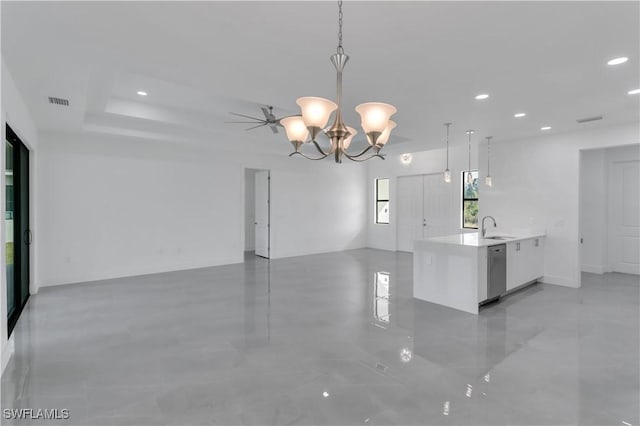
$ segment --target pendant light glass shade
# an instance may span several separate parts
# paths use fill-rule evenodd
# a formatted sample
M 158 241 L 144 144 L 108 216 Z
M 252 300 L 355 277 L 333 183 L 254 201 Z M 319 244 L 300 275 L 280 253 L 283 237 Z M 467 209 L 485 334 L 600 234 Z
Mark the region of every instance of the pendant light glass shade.
M 303 120 L 307 128 L 324 128 L 329 120 L 331 113 L 338 108 L 337 104 L 330 100 L 318 97 L 302 97 L 297 99 L 296 103 L 300 106 Z
M 450 183 L 451 181 L 451 171 L 448 169 L 446 169 L 444 173 L 444 180 L 446 183 Z
M 485 181 L 486 186 L 491 187 L 492 187 L 492 177 L 490 176 L 486 176 Z
M 309 134 L 307 127 L 302 117 L 298 116 L 292 116 L 281 119 L 280 122 L 285 129 L 286 135 L 290 142 L 299 142 L 301 143 L 306 141 Z
M 361 116 L 361 124 L 366 134 L 374 132 L 382 133 L 388 126 L 390 117 L 397 112 L 397 109 L 393 106 L 389 104 L 376 102 L 369 102 L 358 105 L 355 109 Z

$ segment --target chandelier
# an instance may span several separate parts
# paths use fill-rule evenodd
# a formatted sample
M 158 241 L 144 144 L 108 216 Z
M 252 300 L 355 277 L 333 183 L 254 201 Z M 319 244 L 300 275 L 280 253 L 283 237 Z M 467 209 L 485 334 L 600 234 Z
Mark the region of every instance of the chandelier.
M 344 52 L 342 44 L 342 29 L 343 23 L 342 0 L 338 0 L 339 9 L 338 24 L 339 28 L 337 52 L 329 58 L 337 71 L 337 95 L 336 102 L 317 97 L 302 97 L 297 99 L 296 103 L 300 106 L 301 115 L 292 116 L 281 119 L 280 122 L 285 129 L 287 137 L 294 147 L 294 151 L 290 156 L 298 155 L 311 160 L 321 160 L 333 154 L 336 162 L 341 164 L 343 156 L 353 161 L 365 161 L 375 157 L 384 158 L 380 151 L 388 141 L 391 131 L 397 124 L 389 118 L 398 110 L 393 106 L 385 103 L 371 102 L 360 104 L 355 109 L 361 117 L 361 124 L 369 144 L 365 149 L 358 153 L 352 155 L 347 152 L 353 138 L 358 133 L 355 129 L 346 125 L 343 121 L 342 112 L 342 72 L 349 58 Z M 320 157 L 311 157 L 301 152 L 299 148 L 306 143 L 313 144 L 319 153 Z M 331 145 L 328 151 L 323 150 L 315 138 L 322 132 L 329 138 Z M 324 129 L 334 111 L 336 112 L 333 124 L 328 129 Z M 363 158 L 371 149 L 374 153 Z

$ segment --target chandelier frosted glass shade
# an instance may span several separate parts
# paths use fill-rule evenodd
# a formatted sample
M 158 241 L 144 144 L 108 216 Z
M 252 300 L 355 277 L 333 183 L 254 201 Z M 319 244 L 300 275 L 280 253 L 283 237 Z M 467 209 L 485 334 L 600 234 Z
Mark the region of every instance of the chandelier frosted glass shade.
M 390 137 L 391 131 L 398 125 L 392 120 L 388 120 L 386 127 L 379 133 L 377 133 L 378 137 L 374 140 L 374 133 L 367 133 L 367 140 L 370 145 L 382 148 L 388 141 Z M 362 124 L 363 128 L 365 126 Z
M 386 127 L 385 127 L 377 141 L 377 145 L 382 147 L 383 146 L 387 143 L 390 137 L 391 132 L 397 125 L 394 121 L 390 120 L 388 120 Z
M 296 103 L 300 106 L 301 110 L 302 118 L 307 128 L 324 128 L 328 122 L 331 114 L 338 108 L 337 104 L 330 100 L 318 97 L 302 97 L 297 99 Z
M 285 129 L 286 134 L 289 141 L 293 143 L 297 142 L 302 143 L 308 139 L 309 132 L 305 123 L 301 116 L 292 116 L 281 119 L 280 122 Z
M 391 116 L 397 112 L 397 109 L 393 106 L 389 104 L 377 102 L 369 102 L 358 105 L 355 109 L 361 116 L 361 124 L 366 134 L 377 132 L 382 133 L 387 128 Z
M 358 132 L 357 130 L 351 127 L 347 126 L 347 130 L 349 131 L 350 135 L 345 138 L 342 143 L 342 146 L 344 150 L 348 149 L 350 145 L 353 138 Z

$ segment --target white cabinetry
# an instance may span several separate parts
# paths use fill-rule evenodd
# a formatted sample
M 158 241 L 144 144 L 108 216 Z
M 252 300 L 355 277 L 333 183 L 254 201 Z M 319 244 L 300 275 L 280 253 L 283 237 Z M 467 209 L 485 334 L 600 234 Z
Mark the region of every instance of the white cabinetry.
M 544 268 L 544 255 L 543 238 L 538 237 L 514 242 L 507 242 L 507 277 L 506 290 L 509 291 L 524 284 L 537 280 L 543 276 Z

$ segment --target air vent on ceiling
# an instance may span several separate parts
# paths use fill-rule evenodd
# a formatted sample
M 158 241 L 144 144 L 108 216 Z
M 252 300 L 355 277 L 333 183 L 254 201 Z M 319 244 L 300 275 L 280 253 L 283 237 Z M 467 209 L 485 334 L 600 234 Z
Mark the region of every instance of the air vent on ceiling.
M 69 106 L 69 100 L 55 97 L 48 97 L 49 101 L 49 103 L 57 105 L 68 106 Z
M 592 117 L 589 117 L 578 119 L 577 118 L 576 122 L 581 124 L 584 123 L 601 120 L 603 119 L 603 116 L 596 116 Z

